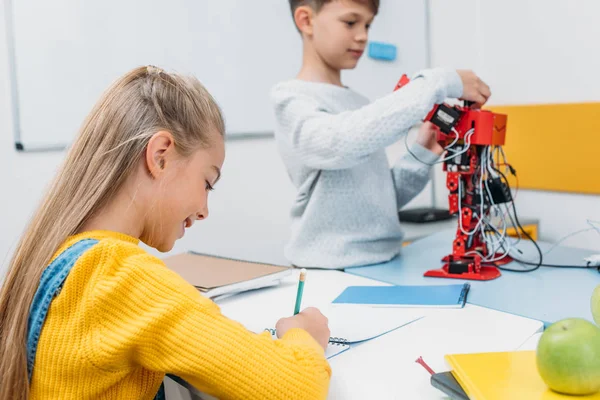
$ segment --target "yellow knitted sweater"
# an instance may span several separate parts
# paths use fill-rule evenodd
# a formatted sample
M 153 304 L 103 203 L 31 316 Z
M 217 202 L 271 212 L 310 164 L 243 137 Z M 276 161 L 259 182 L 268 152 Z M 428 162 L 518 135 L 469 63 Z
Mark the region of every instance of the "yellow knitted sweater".
M 242 325 L 223 316 L 215 303 L 201 296 L 196 289 L 166 267 L 163 262 L 140 248 L 137 239 L 113 232 L 93 231 L 69 238 L 55 256 L 79 240 L 93 237 L 100 241 L 79 258 L 67 278 L 61 291 L 52 302 L 39 340 L 31 384 L 31 399 L 153 399 L 166 373 L 171 373 L 184 379 L 203 392 L 224 399 L 317 399 L 326 397 L 331 373 L 322 348 L 305 330 L 291 329 L 280 340 L 273 340 L 269 333 L 257 334 L 248 331 Z

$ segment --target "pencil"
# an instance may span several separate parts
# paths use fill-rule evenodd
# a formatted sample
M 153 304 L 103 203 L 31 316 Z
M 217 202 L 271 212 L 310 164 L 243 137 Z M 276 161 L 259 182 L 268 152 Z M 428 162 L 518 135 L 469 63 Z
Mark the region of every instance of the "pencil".
M 306 269 L 303 268 L 300 273 L 298 287 L 295 305 L 294 314 L 295 315 L 299 313 L 300 311 L 301 303 L 303 292 L 304 284 L 306 276 Z

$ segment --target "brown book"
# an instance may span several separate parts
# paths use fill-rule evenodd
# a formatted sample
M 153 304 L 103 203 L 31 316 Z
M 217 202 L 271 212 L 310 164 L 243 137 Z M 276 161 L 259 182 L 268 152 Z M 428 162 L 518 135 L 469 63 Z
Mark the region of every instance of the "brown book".
M 208 297 L 213 298 L 224 295 L 228 295 L 278 284 L 282 279 L 291 274 L 291 268 L 282 266 L 246 261 L 189 252 L 168 257 L 164 259 L 165 264 Z

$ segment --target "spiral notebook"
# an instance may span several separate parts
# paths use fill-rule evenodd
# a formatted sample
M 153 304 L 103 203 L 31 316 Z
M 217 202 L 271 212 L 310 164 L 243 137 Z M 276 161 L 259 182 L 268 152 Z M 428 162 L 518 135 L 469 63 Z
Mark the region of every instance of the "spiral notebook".
M 350 345 L 348 343 L 346 339 L 334 337 L 330 337 L 329 341 L 328 346 L 325 351 L 325 358 L 329 359 L 350 349 Z M 267 328 L 265 330 L 270 332 L 274 339 L 276 339 L 276 333 L 275 329 Z
M 329 319 L 329 326 L 332 336 L 329 340 L 328 348 L 326 349 L 325 356 L 329 359 L 350 349 L 352 345 L 364 342 L 378 337 L 414 322 L 424 317 L 424 314 L 420 310 L 381 308 L 376 308 L 360 306 L 333 306 L 321 309 L 321 312 Z M 275 338 L 275 329 L 268 328 L 264 330 L 268 330 Z

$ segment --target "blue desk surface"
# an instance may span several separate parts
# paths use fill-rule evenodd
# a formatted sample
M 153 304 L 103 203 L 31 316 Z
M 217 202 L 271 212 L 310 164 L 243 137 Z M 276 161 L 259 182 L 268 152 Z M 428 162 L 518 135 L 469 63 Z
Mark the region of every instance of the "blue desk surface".
M 579 317 L 593 321 L 591 313 L 590 301 L 593 290 L 600 282 L 600 275 L 596 268 L 579 269 L 541 268 L 531 273 L 521 273 L 502 271 L 502 276 L 492 281 L 472 281 L 424 277 L 423 272 L 441 267 L 441 258 L 451 252 L 454 231 L 443 231 L 415 242 L 404 248 L 400 256 L 386 263 L 363 267 L 347 268 L 346 272 L 397 285 L 443 285 L 461 282 L 471 282 L 471 290 L 468 296 L 468 303 L 486 307 L 543 321 L 547 325 L 564 318 Z M 583 258 L 595 253 L 587 250 L 559 246 L 544 256 L 544 263 L 564 265 L 584 265 Z M 537 261 L 537 252 L 531 243 L 523 242 L 518 246 L 523 252 L 522 260 Z M 513 269 L 523 268 L 520 264 L 511 263 L 506 266 Z M 543 251 L 551 246 L 546 243 L 539 243 Z

